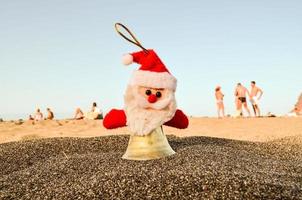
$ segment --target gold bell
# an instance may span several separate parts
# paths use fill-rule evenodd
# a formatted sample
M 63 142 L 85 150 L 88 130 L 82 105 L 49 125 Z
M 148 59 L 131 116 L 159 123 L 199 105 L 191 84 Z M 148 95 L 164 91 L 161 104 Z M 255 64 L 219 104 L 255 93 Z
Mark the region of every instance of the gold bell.
M 164 133 L 163 132 L 162 127 L 159 127 L 149 134 L 144 136 L 131 135 L 129 141 L 127 149 L 125 153 L 122 157 L 123 159 L 134 160 L 146 160 L 157 159 L 161 158 L 175 154 L 175 153 L 169 144 L 167 139 Z

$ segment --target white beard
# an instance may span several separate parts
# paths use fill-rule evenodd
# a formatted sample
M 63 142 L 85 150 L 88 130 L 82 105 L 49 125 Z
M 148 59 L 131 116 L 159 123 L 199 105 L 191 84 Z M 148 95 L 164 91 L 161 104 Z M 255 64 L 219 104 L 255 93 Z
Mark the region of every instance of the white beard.
M 171 119 L 172 119 L 176 111 L 176 102 L 174 94 L 174 91 L 167 91 L 168 96 L 165 99 L 159 100 L 155 103 L 149 103 L 146 98 L 141 96 L 138 92 L 138 86 L 134 86 L 128 85 L 125 96 L 124 95 L 125 103 L 125 111 L 127 118 L 127 124 L 131 131 L 135 135 L 141 135 L 141 136 L 150 134 L 153 130 L 159 127 Z

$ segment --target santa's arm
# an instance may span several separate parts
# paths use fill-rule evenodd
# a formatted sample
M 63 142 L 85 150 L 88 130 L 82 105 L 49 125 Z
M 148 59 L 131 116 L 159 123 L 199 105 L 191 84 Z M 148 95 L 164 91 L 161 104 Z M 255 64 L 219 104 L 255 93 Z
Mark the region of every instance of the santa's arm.
M 108 129 L 113 129 L 126 126 L 126 116 L 124 110 L 112 109 L 109 113 L 108 112 L 104 118 L 103 122 L 103 126 Z
M 184 129 L 188 127 L 189 123 L 189 121 L 186 115 L 180 110 L 176 110 L 174 117 L 169 121 L 164 124 L 165 125 L 181 129 Z

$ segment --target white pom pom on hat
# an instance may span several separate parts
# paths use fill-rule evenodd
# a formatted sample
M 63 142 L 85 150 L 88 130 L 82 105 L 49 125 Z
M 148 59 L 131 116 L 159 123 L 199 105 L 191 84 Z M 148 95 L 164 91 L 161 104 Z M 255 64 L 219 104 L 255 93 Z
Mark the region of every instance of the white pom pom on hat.
M 133 63 L 133 56 L 130 54 L 126 54 L 124 55 L 123 55 L 122 59 L 122 63 L 125 65 L 129 65 Z

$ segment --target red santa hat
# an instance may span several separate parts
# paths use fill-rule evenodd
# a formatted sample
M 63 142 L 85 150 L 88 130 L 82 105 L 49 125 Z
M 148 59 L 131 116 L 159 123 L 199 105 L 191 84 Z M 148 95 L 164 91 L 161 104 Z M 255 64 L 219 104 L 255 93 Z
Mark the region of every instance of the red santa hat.
M 176 90 L 177 81 L 175 77 L 171 74 L 163 63 L 154 51 L 151 49 L 147 51 L 141 51 L 125 55 L 124 54 L 123 61 L 124 65 L 128 65 L 134 62 L 141 65 L 139 69 L 133 72 L 132 76 L 130 80 L 130 85 L 137 85 L 146 87 L 157 88 L 163 88 L 170 89 L 174 91 Z

